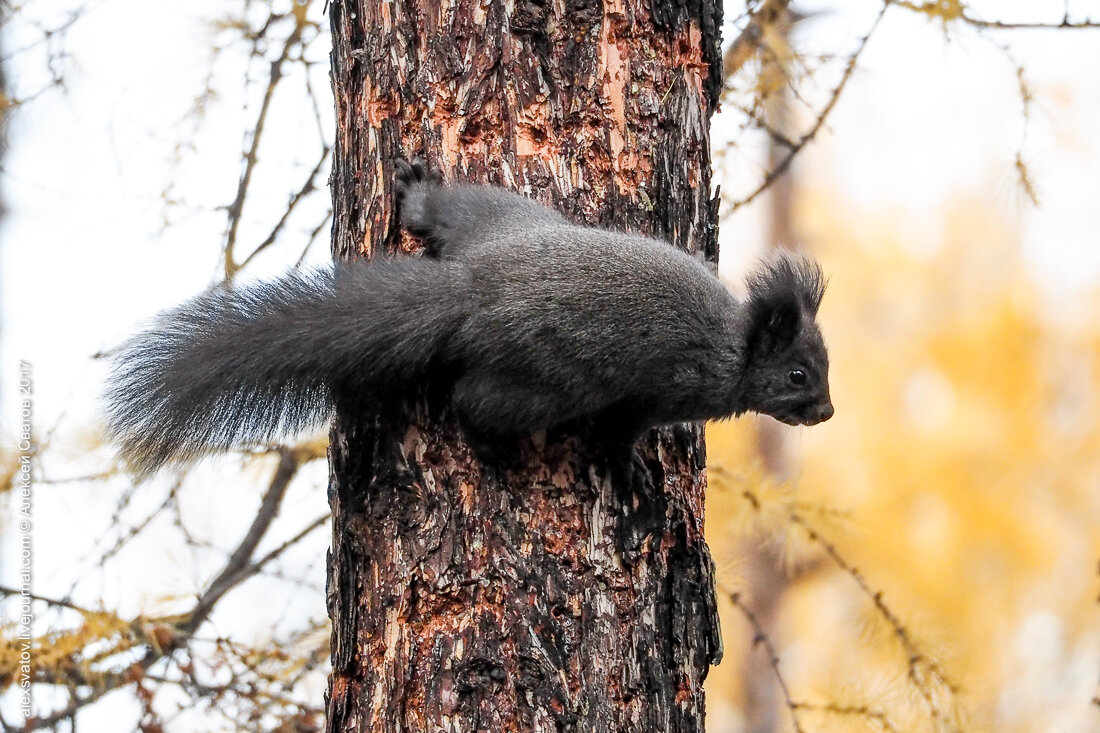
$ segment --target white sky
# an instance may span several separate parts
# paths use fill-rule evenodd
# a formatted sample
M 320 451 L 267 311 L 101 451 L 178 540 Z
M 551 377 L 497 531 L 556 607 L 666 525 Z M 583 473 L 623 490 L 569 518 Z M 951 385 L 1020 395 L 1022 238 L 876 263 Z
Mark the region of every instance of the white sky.
M 1084 288 L 1095 288 L 1100 275 L 1100 140 L 1095 133 L 1100 127 L 1100 31 L 1016 31 L 983 37 L 972 31 L 953 32 L 948 42 L 939 22 L 924 22 L 910 13 L 893 10 L 865 49 L 858 69 L 818 141 L 799 163 L 800 178 L 805 182 L 835 186 L 857 210 L 900 212 L 899 229 L 926 234 L 930 247 L 941 239 L 944 204 L 957 196 L 987 189 L 1009 218 L 1020 222 L 1025 262 L 1054 299 L 1073 299 Z M 800 8 L 821 8 L 822 14 L 801 26 L 798 39 L 822 50 L 853 46 L 853 39 L 865 32 L 880 4 L 875 0 L 844 3 L 845 13 L 829 12 L 837 3 L 803 2 Z M 1043 204 L 1037 209 L 1025 204 L 1016 183 L 1014 160 L 1025 128 L 1015 69 L 1000 47 L 1009 41 L 1014 59 L 1025 68 L 1035 98 L 1023 151 Z M 1062 2 L 999 1 L 971 3 L 975 16 L 1015 20 L 1061 20 Z M 760 206 L 732 218 L 722 232 L 724 262 L 737 266 L 741 240 L 760 241 Z M 745 161 L 745 165 L 727 173 L 723 184 L 739 191 L 738 181 L 753 179 L 756 163 Z M 1075 8 L 1100 10 L 1098 3 L 1075 3 Z M 715 126 L 715 142 L 724 137 L 720 119 Z

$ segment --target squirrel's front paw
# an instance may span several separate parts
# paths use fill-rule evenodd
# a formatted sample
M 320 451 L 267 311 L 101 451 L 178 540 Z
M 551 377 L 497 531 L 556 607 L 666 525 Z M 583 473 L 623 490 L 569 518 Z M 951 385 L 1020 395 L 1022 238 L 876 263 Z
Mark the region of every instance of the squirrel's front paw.
M 657 514 L 659 510 L 653 478 L 645 462 L 636 450 L 632 448 L 626 453 L 621 454 L 613 461 L 611 478 L 618 505 L 618 529 L 620 550 L 632 554 L 639 551 L 644 541 L 659 525 Z
M 631 450 L 628 459 L 623 467 L 624 481 L 623 489 L 638 494 L 647 494 L 653 491 L 654 486 L 652 476 L 644 460 L 637 450 Z

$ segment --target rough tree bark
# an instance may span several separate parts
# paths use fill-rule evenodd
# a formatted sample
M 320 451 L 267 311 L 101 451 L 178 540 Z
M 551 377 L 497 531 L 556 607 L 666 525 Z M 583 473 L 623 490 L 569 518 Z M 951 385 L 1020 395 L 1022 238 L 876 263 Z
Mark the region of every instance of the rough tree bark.
M 687 426 L 655 432 L 644 444 L 656 491 L 636 502 L 652 509 L 656 527 L 637 553 L 619 552 L 616 502 L 597 450 L 568 435 L 533 436 L 521 442 L 518 465 L 498 475 L 483 473 L 436 395 L 375 416 L 357 405 L 353 395 L 337 395 L 338 413 L 332 436 L 330 493 L 334 534 L 329 566 L 328 603 L 334 631 L 327 725 L 329 731 L 702 731 L 703 679 L 720 653 L 711 561 L 703 537 L 704 457 L 701 428 Z M 514 2 L 470 0 L 334 0 L 332 65 L 338 128 L 334 164 L 334 256 L 339 259 L 415 249 L 394 227 L 392 188 L 395 157 L 422 154 L 449 177 L 499 183 L 557 206 L 577 220 L 652 233 L 715 262 L 717 197 L 710 196 L 709 125 L 721 78 L 718 38 L 722 5 L 715 0 L 518 0 Z

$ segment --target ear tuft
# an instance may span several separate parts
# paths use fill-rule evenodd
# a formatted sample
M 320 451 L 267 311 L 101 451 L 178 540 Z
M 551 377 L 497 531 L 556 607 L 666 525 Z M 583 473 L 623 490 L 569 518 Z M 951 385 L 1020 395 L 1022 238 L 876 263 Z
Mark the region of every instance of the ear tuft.
M 797 256 L 786 254 L 779 254 L 768 260 L 762 262 L 747 278 L 747 286 L 750 306 L 755 310 L 758 306 L 766 306 L 780 300 L 793 297 L 805 312 L 815 318 L 827 285 L 819 262 L 808 256 Z
M 779 255 L 760 264 L 747 278 L 748 297 L 747 304 L 750 315 L 751 342 L 756 350 L 772 351 L 788 344 L 797 336 L 803 316 L 811 320 L 815 317 L 825 290 L 826 282 L 819 264 L 811 258 Z

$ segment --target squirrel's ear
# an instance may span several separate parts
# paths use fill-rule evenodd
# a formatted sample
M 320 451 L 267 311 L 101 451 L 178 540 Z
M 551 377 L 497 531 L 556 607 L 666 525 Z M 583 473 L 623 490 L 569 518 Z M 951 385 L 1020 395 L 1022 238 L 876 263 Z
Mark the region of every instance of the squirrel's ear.
M 797 336 L 801 323 L 802 313 L 798 302 L 792 293 L 791 297 L 776 298 L 767 303 L 767 307 L 755 309 L 750 338 L 750 346 L 753 353 L 758 356 L 766 356 L 790 345 Z
M 750 313 L 749 336 L 750 353 L 757 357 L 766 357 L 789 346 L 794 341 L 803 325 L 802 318 L 814 319 L 826 284 L 819 266 L 811 259 L 780 255 L 760 264 L 746 279 L 748 294 L 746 305 Z

